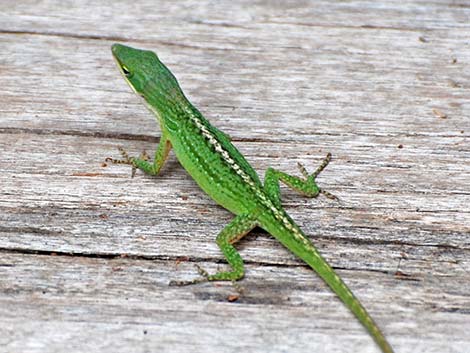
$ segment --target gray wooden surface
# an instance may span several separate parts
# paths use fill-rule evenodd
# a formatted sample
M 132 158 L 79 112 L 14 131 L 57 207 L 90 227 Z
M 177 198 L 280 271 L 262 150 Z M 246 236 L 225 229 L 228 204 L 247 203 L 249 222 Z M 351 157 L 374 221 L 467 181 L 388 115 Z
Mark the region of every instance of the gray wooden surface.
M 168 287 L 170 279 L 192 279 L 196 263 L 214 271 L 225 263 L 213 239 L 232 216 L 205 196 L 172 156 L 157 179 L 139 173 L 132 180 L 129 167 L 102 164 L 106 156 L 118 157 L 117 146 L 123 146 L 133 154 L 154 150 L 160 133 L 153 118 L 120 77 L 109 51 L 113 41 L 155 50 L 178 78 L 186 94 L 213 123 L 227 133 L 261 175 L 269 165 L 295 174 L 297 161 L 313 170 L 329 150 L 335 158 L 318 180 L 320 185 L 341 198 L 340 204 L 321 197 L 311 201 L 282 188 L 286 208 L 373 315 L 397 352 L 468 352 L 470 344 L 470 144 L 470 1 L 271 1 L 73 1 L 3 1 L 0 22 L 0 352 L 379 352 L 372 339 L 318 277 L 265 233 L 256 230 L 237 245 L 248 266 L 241 295 L 230 283 L 202 284 L 186 288 Z

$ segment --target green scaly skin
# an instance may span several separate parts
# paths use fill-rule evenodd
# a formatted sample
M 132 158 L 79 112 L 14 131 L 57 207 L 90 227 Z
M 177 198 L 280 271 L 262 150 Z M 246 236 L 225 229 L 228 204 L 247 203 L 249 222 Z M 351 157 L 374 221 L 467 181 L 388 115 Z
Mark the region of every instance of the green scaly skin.
M 331 198 L 335 197 L 320 189 L 315 182 L 316 177 L 330 161 L 329 154 L 316 172 L 310 175 L 299 165 L 304 178 L 300 178 L 269 168 L 262 184 L 257 174 L 239 151 L 231 143 L 226 135 L 210 124 L 194 106 L 187 100 L 173 75 L 153 52 L 136 49 L 115 43 L 112 47 L 113 55 L 124 77 L 132 89 L 145 100 L 146 104 L 159 120 L 162 134 L 153 162 L 149 162 L 147 156 L 130 157 L 123 151 L 124 160 L 110 160 L 116 163 L 126 163 L 151 175 L 158 174 L 171 148 L 182 165 L 203 190 L 216 202 L 233 213 L 235 217 L 221 232 L 217 237 L 217 243 L 231 267 L 230 271 L 214 273 L 210 275 L 200 268 L 201 277 L 189 282 L 171 282 L 177 285 L 191 284 L 203 281 L 227 280 L 234 281 L 244 277 L 244 269 L 243 260 L 233 245 L 258 225 L 277 239 L 287 248 L 304 261 L 325 281 L 364 326 L 375 340 L 384 353 L 392 353 L 393 351 L 378 327 L 362 305 L 282 207 L 280 197 L 280 181 L 307 197 L 315 197 L 322 193 Z

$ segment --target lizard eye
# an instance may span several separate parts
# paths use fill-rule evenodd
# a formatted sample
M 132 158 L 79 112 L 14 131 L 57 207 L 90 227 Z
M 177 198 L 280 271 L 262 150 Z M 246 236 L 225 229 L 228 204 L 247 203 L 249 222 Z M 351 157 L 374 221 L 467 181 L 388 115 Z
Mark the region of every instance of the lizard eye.
M 129 70 L 126 66 L 122 65 L 124 66 L 121 67 L 123 72 L 126 77 L 130 77 L 131 75 L 130 71 Z

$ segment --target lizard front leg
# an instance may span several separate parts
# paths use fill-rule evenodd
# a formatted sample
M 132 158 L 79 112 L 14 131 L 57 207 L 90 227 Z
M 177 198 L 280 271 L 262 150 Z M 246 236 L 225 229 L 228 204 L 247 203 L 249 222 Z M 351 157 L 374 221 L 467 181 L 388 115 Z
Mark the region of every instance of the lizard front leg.
M 124 159 L 118 159 L 106 158 L 106 161 L 116 164 L 128 164 L 133 167 L 132 176 L 134 176 L 136 169 L 139 169 L 150 175 L 157 175 L 166 160 L 171 149 L 171 143 L 166 133 L 163 130 L 160 141 L 156 150 L 153 163 L 148 161 L 148 157 L 144 152 L 138 157 L 129 157 L 125 150 L 119 147 L 119 149 Z

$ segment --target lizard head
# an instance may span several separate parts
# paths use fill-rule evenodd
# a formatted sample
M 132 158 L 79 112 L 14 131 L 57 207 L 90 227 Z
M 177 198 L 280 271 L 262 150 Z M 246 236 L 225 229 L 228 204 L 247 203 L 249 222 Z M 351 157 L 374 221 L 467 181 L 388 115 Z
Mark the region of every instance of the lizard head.
M 131 88 L 148 102 L 150 98 L 154 103 L 173 101 L 178 100 L 184 97 L 175 77 L 159 59 L 155 53 L 151 51 L 137 49 L 120 44 L 112 44 L 112 54 L 123 76 Z

